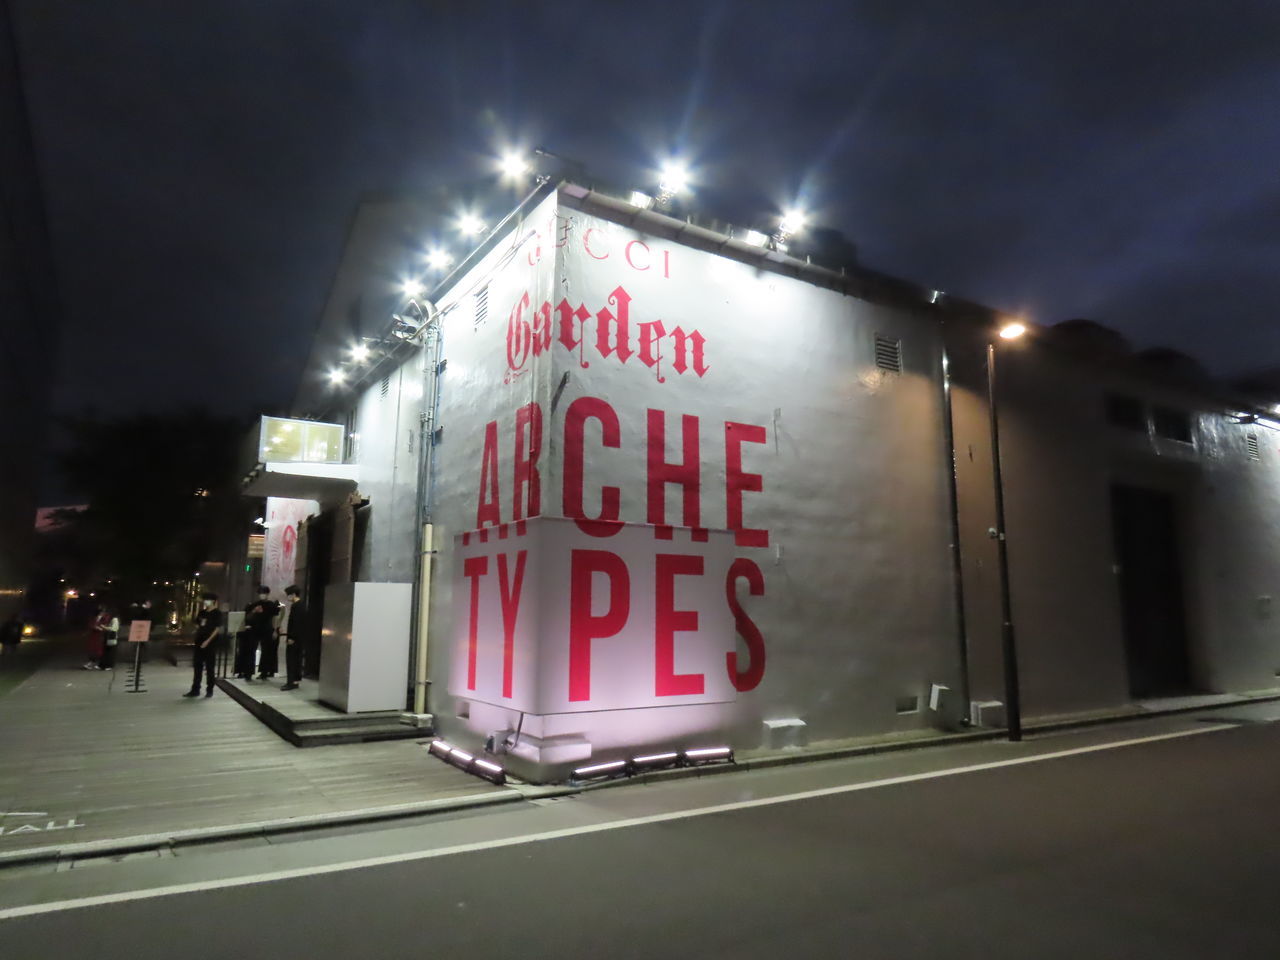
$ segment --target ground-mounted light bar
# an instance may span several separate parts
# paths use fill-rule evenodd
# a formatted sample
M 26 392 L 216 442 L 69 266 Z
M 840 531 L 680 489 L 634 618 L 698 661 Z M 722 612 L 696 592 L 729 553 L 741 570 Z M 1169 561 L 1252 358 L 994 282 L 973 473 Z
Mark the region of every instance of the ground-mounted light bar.
M 630 759 L 603 762 L 578 768 L 573 771 L 571 779 L 577 781 L 612 779 L 667 768 L 699 766 L 714 763 L 735 761 L 732 747 L 722 746 L 639 755 Z
M 497 764 L 476 756 L 441 739 L 437 739 L 430 742 L 427 746 L 428 753 L 466 772 L 487 780 L 497 785 L 506 783 L 506 774 L 504 768 Z

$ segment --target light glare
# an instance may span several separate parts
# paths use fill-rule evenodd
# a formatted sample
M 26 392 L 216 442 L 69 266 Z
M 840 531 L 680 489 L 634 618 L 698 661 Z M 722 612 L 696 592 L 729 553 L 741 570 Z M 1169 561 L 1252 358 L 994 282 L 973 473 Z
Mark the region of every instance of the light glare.
M 423 291 L 423 285 L 420 280 L 413 278 L 408 278 L 402 281 L 401 287 L 404 294 L 411 298 L 415 298 L 421 295 Z
M 442 248 L 436 247 L 429 250 L 425 255 L 427 265 L 433 270 L 442 270 L 448 267 L 452 261 L 452 256 Z
M 663 195 L 669 197 L 687 191 L 689 182 L 689 173 L 687 167 L 681 161 L 670 160 L 661 165 L 659 186 Z
M 336 385 L 344 382 L 346 375 L 344 371 L 338 368 L 334 368 L 329 371 L 328 376 L 329 382 Z
M 632 762 L 636 764 L 652 763 L 657 762 L 673 760 L 677 758 L 678 754 L 674 752 L 665 753 L 635 757 Z
M 617 769 L 624 767 L 626 762 L 622 760 L 607 762 L 576 769 L 574 773 L 575 776 L 602 772 Z
M 362 363 L 369 359 L 370 351 L 366 344 L 360 343 L 352 347 L 351 352 L 352 359 L 358 363 Z
M 784 211 L 779 226 L 780 232 L 788 236 L 798 233 L 804 229 L 808 221 L 807 214 L 799 208 L 791 208 Z
M 457 228 L 459 232 L 468 237 L 475 236 L 482 232 L 485 228 L 485 223 L 480 217 L 473 213 L 468 212 L 461 215 L 458 219 L 457 224 Z
M 1005 324 L 999 331 L 999 335 L 1002 339 L 1009 340 L 1017 339 L 1027 332 L 1027 327 L 1024 323 L 1017 321 Z
M 509 151 L 502 156 L 499 162 L 499 169 L 504 177 L 510 179 L 517 179 L 528 173 L 530 169 L 530 165 L 524 157 L 515 151 Z

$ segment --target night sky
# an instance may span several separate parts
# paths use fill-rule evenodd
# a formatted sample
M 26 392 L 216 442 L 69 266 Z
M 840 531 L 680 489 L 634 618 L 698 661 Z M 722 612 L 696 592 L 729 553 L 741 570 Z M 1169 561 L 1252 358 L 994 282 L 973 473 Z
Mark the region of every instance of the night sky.
M 617 183 L 651 188 L 656 158 L 674 151 L 688 158 L 715 214 L 746 225 L 801 197 L 818 223 L 845 231 L 866 265 L 1048 323 L 1084 316 L 1123 330 L 1138 346 L 1170 345 L 1193 353 L 1222 375 L 1280 363 L 1280 4 L 1276 0 L 863 2 L 491 3 L 113 0 L 13 0 L 68 325 L 55 399 L 59 411 L 117 413 L 195 403 L 238 414 L 279 407 L 291 398 L 356 204 L 363 194 L 453 191 L 468 200 L 504 144 L 542 145 Z

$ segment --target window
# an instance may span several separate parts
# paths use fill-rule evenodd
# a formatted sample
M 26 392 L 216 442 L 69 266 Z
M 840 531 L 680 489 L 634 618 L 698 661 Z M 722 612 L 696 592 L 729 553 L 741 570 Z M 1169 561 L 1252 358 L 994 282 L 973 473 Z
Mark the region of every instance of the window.
M 1192 430 L 1190 414 L 1185 411 L 1161 407 L 1155 407 L 1152 412 L 1152 418 L 1155 431 L 1158 436 L 1184 443 L 1192 443 Z
M 1107 422 L 1111 425 L 1139 432 L 1146 433 L 1147 429 L 1146 410 L 1141 400 L 1128 396 L 1108 393 L 1105 397 L 1105 410 Z
M 358 458 L 358 433 L 356 432 L 357 416 L 356 408 L 352 407 L 347 413 L 344 422 L 344 443 L 343 462 L 349 463 L 356 462 Z

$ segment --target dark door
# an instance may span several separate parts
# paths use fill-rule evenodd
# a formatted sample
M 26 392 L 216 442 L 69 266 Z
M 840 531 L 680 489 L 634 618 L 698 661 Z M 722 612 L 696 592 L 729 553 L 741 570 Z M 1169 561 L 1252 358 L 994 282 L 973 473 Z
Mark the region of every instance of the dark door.
M 1185 613 L 1175 500 L 1167 493 L 1115 484 L 1112 489 L 1113 518 L 1118 578 L 1131 695 L 1136 698 L 1182 694 L 1191 691 Z
M 307 520 L 307 558 L 306 599 L 312 623 L 308 640 L 303 649 L 303 668 L 305 676 L 318 678 L 320 663 L 320 630 L 324 620 L 324 600 L 325 590 L 330 581 L 332 547 L 334 531 L 333 512 L 326 512 Z

